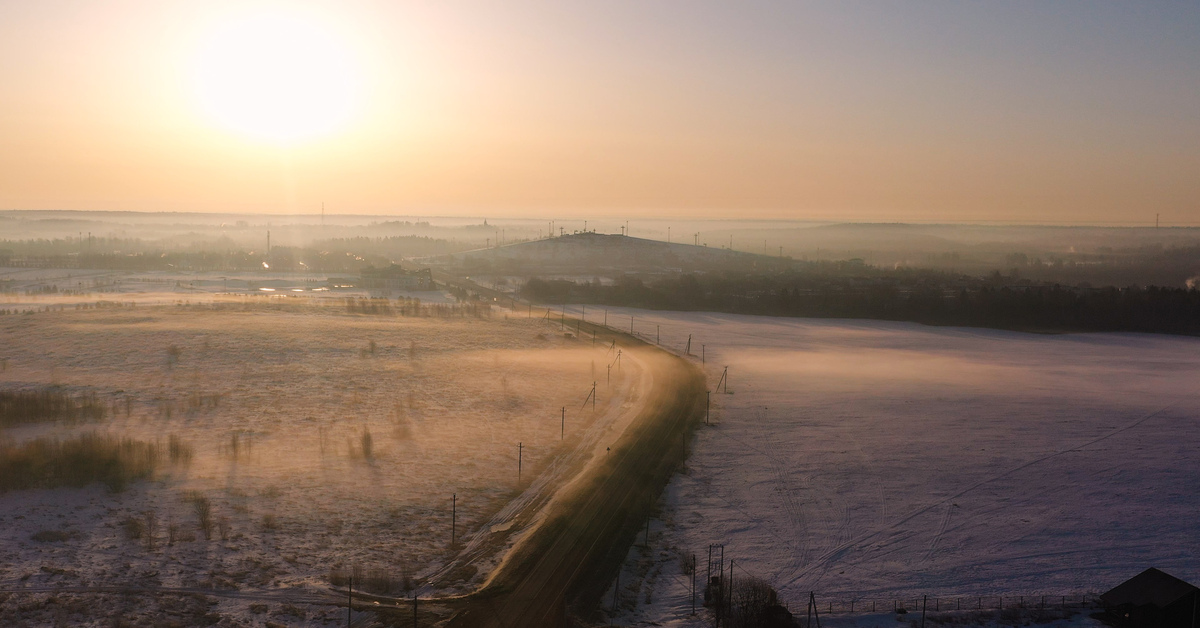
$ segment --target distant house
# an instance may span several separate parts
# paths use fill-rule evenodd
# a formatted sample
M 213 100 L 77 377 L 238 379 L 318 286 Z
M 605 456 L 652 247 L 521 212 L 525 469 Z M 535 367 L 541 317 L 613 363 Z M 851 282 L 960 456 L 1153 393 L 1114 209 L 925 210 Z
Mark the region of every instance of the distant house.
M 368 267 L 361 271 L 361 287 L 371 291 L 409 291 L 432 290 L 434 286 L 430 269 L 409 271 L 397 265 L 393 264 L 385 268 L 379 269 Z
M 1150 568 L 1103 594 L 1100 598 L 1113 625 L 1123 628 L 1192 628 L 1200 625 L 1200 589 L 1188 583 L 1155 568 Z

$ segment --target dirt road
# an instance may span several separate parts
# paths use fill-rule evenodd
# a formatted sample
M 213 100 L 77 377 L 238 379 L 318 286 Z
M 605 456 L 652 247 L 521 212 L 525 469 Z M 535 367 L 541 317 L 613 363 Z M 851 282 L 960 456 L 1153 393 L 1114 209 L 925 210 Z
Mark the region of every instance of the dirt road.
M 465 600 L 464 608 L 447 624 L 453 628 L 566 626 L 576 624 L 598 606 L 599 599 L 614 576 L 638 529 L 643 526 L 668 480 L 686 457 L 691 430 L 703 416 L 704 380 L 700 370 L 686 361 L 648 346 L 630 346 L 625 349 L 639 352 L 639 357 L 654 369 L 655 384 L 644 409 L 602 461 L 553 504 L 546 520 L 499 569 L 487 587 Z

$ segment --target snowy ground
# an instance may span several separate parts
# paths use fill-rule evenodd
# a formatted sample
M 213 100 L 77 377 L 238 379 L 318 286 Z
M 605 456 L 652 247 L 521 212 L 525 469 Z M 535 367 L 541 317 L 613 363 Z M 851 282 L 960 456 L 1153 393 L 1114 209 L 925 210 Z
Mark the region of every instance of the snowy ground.
M 802 613 L 811 590 L 824 605 L 890 608 L 896 600 L 966 598 L 968 608 L 981 596 L 1004 596 L 1004 605 L 1101 592 L 1152 565 L 1191 581 L 1200 579 L 1196 485 L 1200 485 L 1200 410 L 1200 339 L 1136 334 L 1041 335 L 884 322 L 781 319 L 717 314 L 652 312 L 608 308 L 608 325 L 628 330 L 632 313 L 635 333 L 681 351 L 690 333 L 694 355 L 704 346 L 710 388 L 729 366 L 729 394 L 713 393 L 713 425 L 701 431 L 687 470 L 669 485 L 661 516 L 651 524 L 649 547 L 632 548 L 617 597 L 617 623 L 639 625 L 691 625 L 691 579 L 682 571 L 683 556 L 698 555 L 702 588 L 709 544 L 724 544 L 725 560 L 735 562 L 735 577 L 758 576 L 775 586 L 789 607 Z M 870 616 L 839 614 L 822 625 L 876 625 Z M 588 308 L 587 320 L 601 322 L 605 308 Z M 895 625 L 896 617 L 886 613 L 882 625 Z
M 165 468 L 156 479 L 114 494 L 99 486 L 0 493 L 0 590 L 35 587 L 154 586 L 191 590 L 324 592 L 331 568 L 341 565 L 385 570 L 402 586 L 407 576 L 422 596 L 459 592 L 477 585 L 526 528 L 517 519 L 522 505 L 546 497 L 588 454 L 614 441 L 648 383 L 635 357 L 606 382 L 607 352 L 560 332 L 554 324 L 496 313 L 490 319 L 346 315 L 344 308 L 315 305 L 278 309 L 262 296 L 222 310 L 205 305 L 58 310 L 0 317 L 0 386 L 9 389 L 58 385 L 70 392 L 94 391 L 113 405 L 109 418 L 100 424 L 18 426 L 2 431 L 0 437 L 16 440 L 94 430 L 163 443 L 173 434 L 195 447 L 195 458 L 184 468 Z M 73 610 L 53 594 L 0 595 L 0 623 L 91 620 L 99 625 L 111 611 L 125 618 L 162 616 L 154 604 L 78 596 Z M 215 609 L 199 602 L 192 619 L 212 614 L 232 625 L 260 625 L 268 619 L 294 626 L 300 620 L 276 603 L 257 615 L 250 599 L 221 599 Z M 211 501 L 214 519 L 228 521 L 228 533 L 205 540 L 189 497 L 199 493 Z M 153 546 L 125 537 L 123 521 L 154 511 L 161 526 Z M 295 605 L 309 625 L 337 624 L 345 617 L 336 609 Z M 66 540 L 39 543 L 32 536 L 46 530 L 66 532 Z M 457 545 L 451 545 L 451 495 L 457 495 Z M 598 379 L 596 410 L 580 407 Z M 364 456 L 362 435 L 370 430 L 373 453 Z M 174 545 L 166 542 L 169 524 L 181 531 Z M 169 346 L 179 347 L 177 362 L 169 364 Z M 37 615 L 45 607 L 59 614 Z

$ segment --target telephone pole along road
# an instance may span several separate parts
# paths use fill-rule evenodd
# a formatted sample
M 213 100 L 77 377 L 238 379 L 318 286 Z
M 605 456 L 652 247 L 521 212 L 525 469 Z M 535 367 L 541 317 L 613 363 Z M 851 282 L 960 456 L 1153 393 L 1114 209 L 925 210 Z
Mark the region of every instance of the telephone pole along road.
M 686 458 L 691 431 L 703 421 L 705 384 L 702 372 L 689 362 L 624 334 L 590 323 L 581 323 L 589 332 L 593 331 L 629 351 L 635 351 L 652 372 L 654 382 L 643 409 L 617 441 L 601 464 L 595 465 L 549 505 L 546 518 L 498 568 L 486 587 L 462 601 L 464 607 L 447 624 L 450 628 L 561 627 L 572 617 L 586 618 L 598 609 L 601 597 L 619 569 L 627 551 L 650 514 L 669 480 Z

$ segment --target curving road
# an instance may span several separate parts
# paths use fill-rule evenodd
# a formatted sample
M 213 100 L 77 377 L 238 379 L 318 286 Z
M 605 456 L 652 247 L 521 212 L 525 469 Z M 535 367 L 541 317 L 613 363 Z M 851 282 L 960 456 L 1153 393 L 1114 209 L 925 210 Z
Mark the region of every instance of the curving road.
M 598 607 L 600 597 L 612 580 L 637 530 L 641 528 L 677 466 L 686 459 L 688 435 L 703 415 L 704 381 L 702 373 L 687 361 L 599 327 L 597 331 L 624 343 L 653 369 L 655 383 L 643 411 L 621 437 L 606 461 L 575 484 L 576 488 L 553 505 L 547 518 L 498 570 L 487 587 L 462 601 L 463 607 L 447 624 L 453 628 L 466 628 L 563 626 L 574 624 Z

